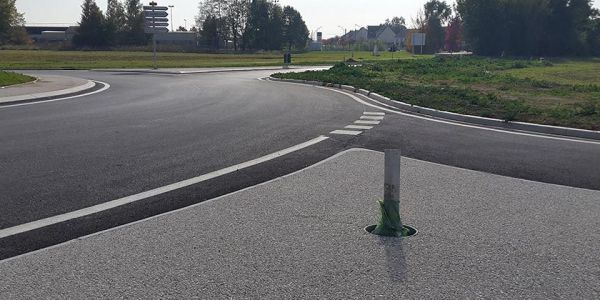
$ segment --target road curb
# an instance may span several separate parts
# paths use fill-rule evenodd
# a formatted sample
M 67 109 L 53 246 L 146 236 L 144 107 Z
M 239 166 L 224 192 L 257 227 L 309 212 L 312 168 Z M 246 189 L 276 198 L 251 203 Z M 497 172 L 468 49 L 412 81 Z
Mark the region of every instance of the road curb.
M 86 83 L 79 86 L 74 87 L 55 91 L 39 93 L 22 95 L 5 97 L 0 97 L 0 105 L 9 104 L 20 102 L 34 101 L 38 99 L 42 99 L 74 94 L 86 91 L 91 89 L 96 86 L 95 82 L 88 79 Z
M 242 68 L 238 69 L 221 69 L 209 70 L 187 71 L 180 71 L 158 70 L 143 70 L 135 69 L 131 70 L 125 69 L 92 69 L 89 71 L 100 72 L 111 72 L 128 73 L 151 74 L 179 75 L 198 74 L 203 74 L 233 72 L 239 72 L 262 71 L 269 71 L 284 70 L 284 67 L 267 67 L 265 68 L 256 68 L 246 69 Z
M 545 134 L 564 136 L 596 140 L 600 140 L 600 131 L 589 130 L 547 125 L 529 123 L 525 122 L 508 122 L 504 120 L 455 113 L 428 108 L 410 104 L 389 98 L 367 90 L 357 88 L 347 85 L 333 84 L 316 81 L 312 81 L 288 79 L 284 79 L 269 77 L 269 80 L 275 81 L 296 83 L 310 85 L 332 87 L 361 94 L 375 101 L 382 102 L 391 102 L 395 104 L 394 107 L 402 111 L 461 122 L 487 126 L 498 127 L 506 129 L 535 132 Z

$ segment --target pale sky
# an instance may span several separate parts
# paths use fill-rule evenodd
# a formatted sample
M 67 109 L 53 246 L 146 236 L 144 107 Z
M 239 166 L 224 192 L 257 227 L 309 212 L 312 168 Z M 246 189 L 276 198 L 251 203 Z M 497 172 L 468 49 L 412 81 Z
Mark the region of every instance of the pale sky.
M 411 19 L 427 0 L 280 0 L 281 5 L 291 5 L 301 12 L 311 32 L 316 31 L 320 26 L 325 38 L 343 34 L 344 30 L 338 26 L 344 27 L 349 31 L 358 26 L 377 25 L 381 23 L 387 18 L 391 18 L 395 16 L 403 16 L 409 24 Z M 30 25 L 76 25 L 80 18 L 82 0 L 17 0 L 16 4 L 19 11 L 25 14 L 26 22 Z M 193 26 L 199 0 L 155 0 L 160 5 L 174 5 L 173 12 L 173 22 L 176 28 L 184 25 L 186 18 L 188 28 Z M 107 0 L 96 0 L 102 11 L 106 11 Z M 594 0 L 594 6 L 600 9 L 600 0 Z M 447 3 L 454 3 L 454 0 L 448 0 Z

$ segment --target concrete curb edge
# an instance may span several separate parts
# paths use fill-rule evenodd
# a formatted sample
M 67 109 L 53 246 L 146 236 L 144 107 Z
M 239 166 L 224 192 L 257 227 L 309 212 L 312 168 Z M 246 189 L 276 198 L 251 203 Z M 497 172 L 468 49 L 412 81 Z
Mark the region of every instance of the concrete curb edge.
M 71 88 L 54 91 L 40 93 L 15 96 L 4 97 L 0 98 L 0 104 L 7 104 L 17 102 L 29 101 L 46 98 L 53 97 L 58 97 L 64 95 L 68 95 L 77 93 L 85 91 L 94 88 L 97 84 L 89 79 L 85 84 Z
M 572 137 L 596 140 L 600 140 L 600 131 L 546 125 L 521 122 L 507 122 L 503 120 L 455 113 L 444 111 L 413 105 L 386 97 L 370 91 L 362 89 L 358 89 L 352 86 L 326 83 L 315 81 L 284 79 L 269 77 L 270 80 L 275 81 L 287 82 L 311 85 L 333 87 L 361 94 L 375 101 L 386 102 L 392 102 L 396 104 L 396 108 L 403 111 L 425 115 L 433 117 L 474 124 L 488 126 L 497 127 L 514 130 L 527 131 L 546 134 Z

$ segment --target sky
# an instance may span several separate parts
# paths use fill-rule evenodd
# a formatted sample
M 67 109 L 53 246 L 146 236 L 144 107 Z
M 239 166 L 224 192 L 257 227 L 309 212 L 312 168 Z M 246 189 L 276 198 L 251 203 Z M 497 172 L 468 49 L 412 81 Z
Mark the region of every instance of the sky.
M 394 16 L 403 16 L 409 24 L 411 20 L 427 0 L 280 0 L 281 5 L 290 5 L 296 8 L 303 16 L 311 33 L 318 31 L 322 31 L 325 38 L 343 34 L 345 29 L 349 31 L 360 26 L 377 25 Z M 58 0 L 54 1 L 42 0 L 17 0 L 16 4 L 19 11 L 25 14 L 25 18 L 28 25 L 76 25 L 80 18 L 82 0 Z M 173 12 L 173 23 L 175 28 L 185 25 L 187 19 L 187 28 L 193 27 L 195 17 L 198 13 L 198 0 L 155 0 L 160 6 L 174 5 Z M 107 0 L 95 0 L 102 10 L 106 11 Z M 594 0 L 594 6 L 600 9 L 600 0 Z M 448 3 L 454 3 L 454 0 L 449 0 Z

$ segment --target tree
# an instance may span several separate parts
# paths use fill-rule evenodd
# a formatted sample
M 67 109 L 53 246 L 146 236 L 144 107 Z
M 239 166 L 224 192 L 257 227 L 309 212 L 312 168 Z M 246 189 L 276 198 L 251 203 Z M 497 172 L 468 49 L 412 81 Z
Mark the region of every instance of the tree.
M 211 26 L 216 24 L 217 28 L 217 34 L 219 45 L 219 47 L 226 44 L 229 38 L 230 29 L 228 21 L 231 21 L 231 18 L 228 18 L 228 12 L 230 11 L 230 7 L 235 0 L 203 0 L 199 2 L 199 13 L 196 18 L 196 22 L 199 27 L 202 28 L 203 23 L 209 16 L 214 24 L 211 24 Z
M 126 0 L 125 31 L 126 39 L 128 44 L 137 45 L 145 45 L 148 43 L 149 37 L 145 32 L 145 21 L 143 11 L 143 6 L 139 0 Z
M 384 25 L 390 26 L 393 27 L 403 26 L 406 25 L 406 21 L 404 17 L 396 17 L 398 16 L 394 17 L 390 20 L 391 19 L 386 19 Z
M 591 0 L 457 0 L 457 9 L 464 22 L 464 30 L 465 38 L 472 49 L 481 55 L 490 55 L 494 56 L 504 54 L 514 56 L 550 56 L 583 55 L 593 54 L 598 36 L 594 32 L 597 11 L 592 8 Z
M 468 43 L 472 48 L 476 52 L 481 55 L 498 56 L 503 52 L 504 45 L 506 38 L 505 31 L 503 25 L 505 21 L 500 1 L 496 0 L 457 0 L 457 9 L 463 21 L 464 27 L 464 34 Z
M 74 44 L 80 47 L 84 46 L 93 47 L 103 47 L 107 45 L 106 28 L 106 22 L 104 16 L 94 0 L 84 0 L 82 7 L 82 13 L 81 20 L 79 23 L 79 27 L 76 34 L 73 39 Z
M 12 41 L 14 42 L 19 37 L 25 22 L 23 15 L 17 11 L 16 6 L 16 0 L 0 0 L 0 45 L 5 44 Z
M 426 26 L 425 30 L 427 37 L 427 42 L 425 47 L 427 52 L 434 53 L 443 48 L 445 35 L 444 33 L 443 24 L 448 21 L 452 13 L 450 6 L 445 1 L 431 0 L 424 5 L 425 26 Z
M 212 16 L 213 15 L 209 15 L 205 17 L 202 23 L 201 32 L 201 38 L 204 44 L 211 50 L 218 50 L 219 46 L 218 23 L 217 18 Z
M 116 45 L 122 43 L 124 38 L 124 34 L 127 22 L 124 5 L 118 0 L 108 0 L 107 10 L 106 15 L 106 24 L 107 38 L 110 45 Z
M 461 50 L 462 44 L 461 46 L 462 40 L 462 21 L 459 16 L 454 16 L 449 22 L 445 32 L 445 50 L 452 52 L 456 52 Z
M 243 37 L 244 45 L 245 48 L 268 50 L 269 40 L 268 29 L 270 21 L 269 14 L 269 3 L 264 0 L 252 0 L 249 9 L 248 18 Z
M 283 40 L 284 26 L 283 11 L 280 5 L 271 4 L 269 7 L 269 21 L 266 34 L 267 35 L 267 39 L 266 50 L 282 50 Z
M 175 30 L 178 32 L 186 32 L 188 31 L 185 27 L 181 26 L 180 26 Z
M 309 36 L 309 31 L 300 13 L 291 6 L 286 6 L 283 10 L 283 27 L 284 41 L 289 51 L 293 48 L 300 49 L 304 49 L 307 44 Z

